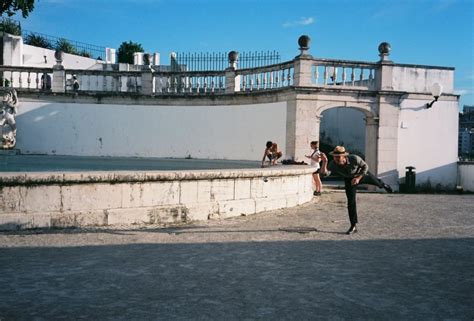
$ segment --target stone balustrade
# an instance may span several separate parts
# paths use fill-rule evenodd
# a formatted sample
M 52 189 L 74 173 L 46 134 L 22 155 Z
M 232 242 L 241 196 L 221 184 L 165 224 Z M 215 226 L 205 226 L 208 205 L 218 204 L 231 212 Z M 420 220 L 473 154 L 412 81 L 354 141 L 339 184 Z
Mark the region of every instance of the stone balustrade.
M 353 61 L 325 59 L 313 59 L 311 67 L 312 75 L 312 85 L 320 87 L 328 86 L 349 87 L 360 89 L 375 90 L 375 75 L 379 65 L 375 63 L 368 63 Z
M 16 66 L 0 66 L 0 87 L 9 87 L 23 89 L 36 90 L 47 89 L 51 89 L 51 79 L 53 72 L 53 68 L 39 68 Z
M 236 74 L 241 77 L 238 78 L 239 82 L 238 91 L 249 91 L 271 89 L 288 87 L 293 85 L 293 74 L 294 72 L 293 61 L 263 67 L 238 70 L 237 69 Z
M 295 60 L 263 67 L 243 69 L 231 69 L 220 71 L 155 71 L 151 68 L 137 71 L 87 70 L 55 68 L 45 68 L 6 66 L 1 66 L 0 70 L 3 74 L 1 85 L 21 90 L 39 90 L 50 89 L 54 92 L 73 92 L 136 93 L 147 95 L 203 95 L 226 94 L 237 92 L 248 92 L 286 88 L 295 86 L 312 87 L 349 87 L 360 90 L 375 90 L 376 71 L 380 67 L 377 63 L 324 59 L 310 59 L 308 64 L 299 69 L 295 68 L 298 57 Z M 310 76 L 310 81 L 303 83 L 294 81 L 304 73 Z M 44 74 L 48 79 L 49 85 L 43 85 Z M 77 87 L 73 88 L 76 81 Z

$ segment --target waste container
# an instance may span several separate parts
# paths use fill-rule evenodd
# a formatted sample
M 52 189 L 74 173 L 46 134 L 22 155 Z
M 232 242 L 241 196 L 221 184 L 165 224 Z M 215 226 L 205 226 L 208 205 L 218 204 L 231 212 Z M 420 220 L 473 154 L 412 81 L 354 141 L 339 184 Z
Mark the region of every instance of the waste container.
M 412 166 L 407 166 L 406 169 L 407 170 L 405 174 L 405 189 L 407 193 L 415 193 L 416 191 L 416 172 L 414 171 L 416 168 Z

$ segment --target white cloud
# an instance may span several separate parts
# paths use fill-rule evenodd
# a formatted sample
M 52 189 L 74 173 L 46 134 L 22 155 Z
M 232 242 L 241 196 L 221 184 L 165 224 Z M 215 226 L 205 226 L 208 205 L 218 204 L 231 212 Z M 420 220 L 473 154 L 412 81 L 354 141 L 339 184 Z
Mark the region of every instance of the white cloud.
M 302 17 L 297 20 L 286 22 L 283 25 L 283 27 L 288 28 L 290 27 L 305 26 L 313 24 L 315 21 L 316 20 L 312 17 Z
M 473 91 L 472 90 L 462 89 L 456 89 L 458 90 L 454 90 L 454 94 L 459 95 L 469 95 L 473 94 Z

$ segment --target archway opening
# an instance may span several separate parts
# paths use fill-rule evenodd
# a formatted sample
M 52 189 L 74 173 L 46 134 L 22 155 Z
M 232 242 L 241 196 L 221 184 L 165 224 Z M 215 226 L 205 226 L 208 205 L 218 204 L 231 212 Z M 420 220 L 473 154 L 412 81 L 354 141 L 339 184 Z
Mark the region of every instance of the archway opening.
M 323 111 L 320 126 L 320 148 L 322 152 L 328 153 L 337 145 L 343 146 L 352 154 L 360 155 L 365 160 L 366 142 L 366 129 L 365 114 L 361 111 L 355 108 L 341 107 L 336 107 Z

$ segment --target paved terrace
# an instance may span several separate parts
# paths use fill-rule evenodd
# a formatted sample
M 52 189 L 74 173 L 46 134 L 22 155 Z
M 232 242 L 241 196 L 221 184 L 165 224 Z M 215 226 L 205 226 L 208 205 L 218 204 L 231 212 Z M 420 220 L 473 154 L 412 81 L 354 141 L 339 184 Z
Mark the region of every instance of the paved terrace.
M 342 234 L 348 227 L 344 193 L 332 192 L 323 194 L 321 202 L 313 202 L 294 208 L 219 221 L 201 222 L 184 226 L 125 226 L 110 228 L 39 230 L 0 233 L 0 320 L 219 320 L 473 320 L 474 313 L 474 195 L 443 195 L 359 194 L 360 232 L 351 236 Z

